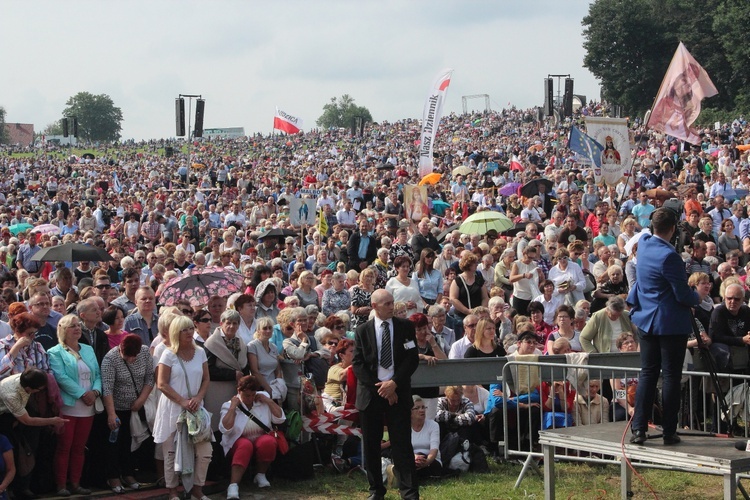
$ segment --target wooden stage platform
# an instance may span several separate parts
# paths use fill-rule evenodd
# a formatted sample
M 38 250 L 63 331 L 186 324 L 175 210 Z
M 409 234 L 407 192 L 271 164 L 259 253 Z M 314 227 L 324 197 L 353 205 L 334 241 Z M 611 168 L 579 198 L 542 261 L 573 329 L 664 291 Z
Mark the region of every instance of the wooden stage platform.
M 724 499 L 735 499 L 739 488 L 745 498 L 749 498 L 743 487 L 739 484 L 737 474 L 750 472 L 750 452 L 735 450 L 736 438 L 713 437 L 708 435 L 680 434 L 682 442 L 676 445 L 664 446 L 659 431 L 651 429 L 648 436 L 660 436 L 649 440 L 643 445 L 633 445 L 629 443 L 630 431 L 626 436 L 625 453 L 635 467 L 653 465 L 666 466 L 679 471 L 724 476 Z M 626 425 L 625 421 L 603 424 L 546 430 L 540 432 L 540 443 L 543 449 L 544 461 L 544 478 L 545 498 L 551 500 L 555 498 L 554 452 L 556 447 L 618 457 L 622 459 L 621 440 Z M 621 460 L 621 498 L 626 499 L 631 498 L 631 471 L 624 460 Z

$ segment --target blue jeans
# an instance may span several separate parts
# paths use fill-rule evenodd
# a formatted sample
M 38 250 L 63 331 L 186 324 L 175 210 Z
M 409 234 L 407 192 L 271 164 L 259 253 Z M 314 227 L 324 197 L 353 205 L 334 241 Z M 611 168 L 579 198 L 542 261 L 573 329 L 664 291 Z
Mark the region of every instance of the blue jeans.
M 648 428 L 648 419 L 652 412 L 660 371 L 663 377 L 662 390 L 662 422 L 663 432 L 666 437 L 676 434 L 680 404 L 680 387 L 682 371 L 688 335 L 656 335 L 648 334 L 639 328 L 641 363 L 642 368 L 636 393 L 635 408 L 632 424 L 632 429 L 646 432 Z

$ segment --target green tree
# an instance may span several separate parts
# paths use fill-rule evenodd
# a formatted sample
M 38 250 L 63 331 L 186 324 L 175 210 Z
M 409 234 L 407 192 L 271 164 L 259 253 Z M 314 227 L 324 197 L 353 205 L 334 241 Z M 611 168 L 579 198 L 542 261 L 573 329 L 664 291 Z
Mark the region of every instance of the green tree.
M 61 120 L 57 120 L 48 124 L 42 131 L 41 133 L 46 136 L 55 135 L 63 135 L 63 130 Z
M 750 3 L 725 0 L 705 0 L 699 3 L 692 0 L 595 0 L 590 6 L 588 15 L 582 20 L 584 39 L 584 65 L 602 82 L 603 96 L 614 104 L 623 105 L 627 113 L 641 114 L 650 108 L 679 42 L 683 42 L 690 52 L 709 74 L 719 93 L 703 103 L 703 108 L 733 114 L 750 113 L 750 67 L 746 64 L 750 57 L 750 46 L 744 26 L 750 23 Z
M 6 111 L 4 107 L 0 106 L 0 144 L 7 144 L 8 140 L 7 133 L 5 125 Z
M 94 141 L 115 141 L 120 138 L 121 124 L 123 117 L 121 109 L 115 106 L 111 98 L 107 94 L 94 95 L 88 92 L 80 92 L 67 100 L 63 116 L 78 118 L 78 136 L 83 139 Z
M 355 105 L 352 97 L 347 94 L 343 94 L 340 98 L 332 97 L 330 102 L 323 106 L 323 114 L 318 118 L 316 122 L 318 126 L 323 128 L 340 127 L 350 128 L 353 124 L 356 117 L 360 117 L 366 122 L 373 122 L 370 111 L 365 107 Z
M 745 27 L 750 23 L 750 3 L 744 2 L 721 2 L 714 13 L 713 28 L 727 62 L 725 68 L 730 74 L 729 78 L 732 84 L 728 91 L 730 97 L 733 98 L 736 112 L 747 115 L 750 111 L 750 68 L 747 63 L 750 59 L 750 41 Z
M 641 113 L 650 107 L 675 48 L 664 37 L 664 23 L 654 9 L 650 0 L 598 0 L 590 5 L 588 15 L 582 19 L 585 51 L 584 64 L 602 83 L 602 96 L 612 103 L 624 106 L 628 113 Z

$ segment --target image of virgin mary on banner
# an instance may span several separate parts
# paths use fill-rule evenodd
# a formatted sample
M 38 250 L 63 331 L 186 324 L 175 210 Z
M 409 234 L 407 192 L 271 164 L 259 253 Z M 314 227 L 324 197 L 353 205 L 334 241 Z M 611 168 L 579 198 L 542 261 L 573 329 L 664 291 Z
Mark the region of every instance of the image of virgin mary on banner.
M 599 143 L 605 146 L 601 154 L 601 168 L 594 171 L 596 185 L 604 184 L 613 188 L 626 178 L 631 166 L 631 147 L 629 133 L 626 119 L 613 118 L 587 117 L 585 121 L 588 135 Z

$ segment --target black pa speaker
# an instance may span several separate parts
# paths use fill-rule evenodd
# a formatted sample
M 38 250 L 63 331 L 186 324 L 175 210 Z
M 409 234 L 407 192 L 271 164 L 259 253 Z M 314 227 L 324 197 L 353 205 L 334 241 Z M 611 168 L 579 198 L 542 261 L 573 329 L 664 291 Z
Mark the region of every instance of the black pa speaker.
M 166 147 L 165 148 L 165 157 L 172 157 L 174 154 L 174 149 L 172 146 L 168 146 Z
M 544 111 L 547 116 L 553 116 L 554 99 L 553 90 L 553 80 L 550 78 L 546 78 L 544 81 Z
M 205 100 L 201 99 L 198 99 L 196 104 L 195 127 L 193 136 L 197 138 L 202 137 L 203 131 L 204 116 Z
M 563 102 L 563 108 L 564 116 L 568 117 L 572 116 L 573 110 L 573 79 L 569 78 L 565 78 L 565 88 Z
M 69 137 L 69 125 L 68 118 L 63 118 L 61 121 L 62 123 L 63 137 Z
M 78 122 L 77 117 L 75 117 L 72 119 L 73 127 L 73 136 L 76 138 L 78 138 Z
M 175 108 L 176 130 L 176 136 L 185 136 L 185 102 L 184 98 L 176 98 L 175 101 Z

